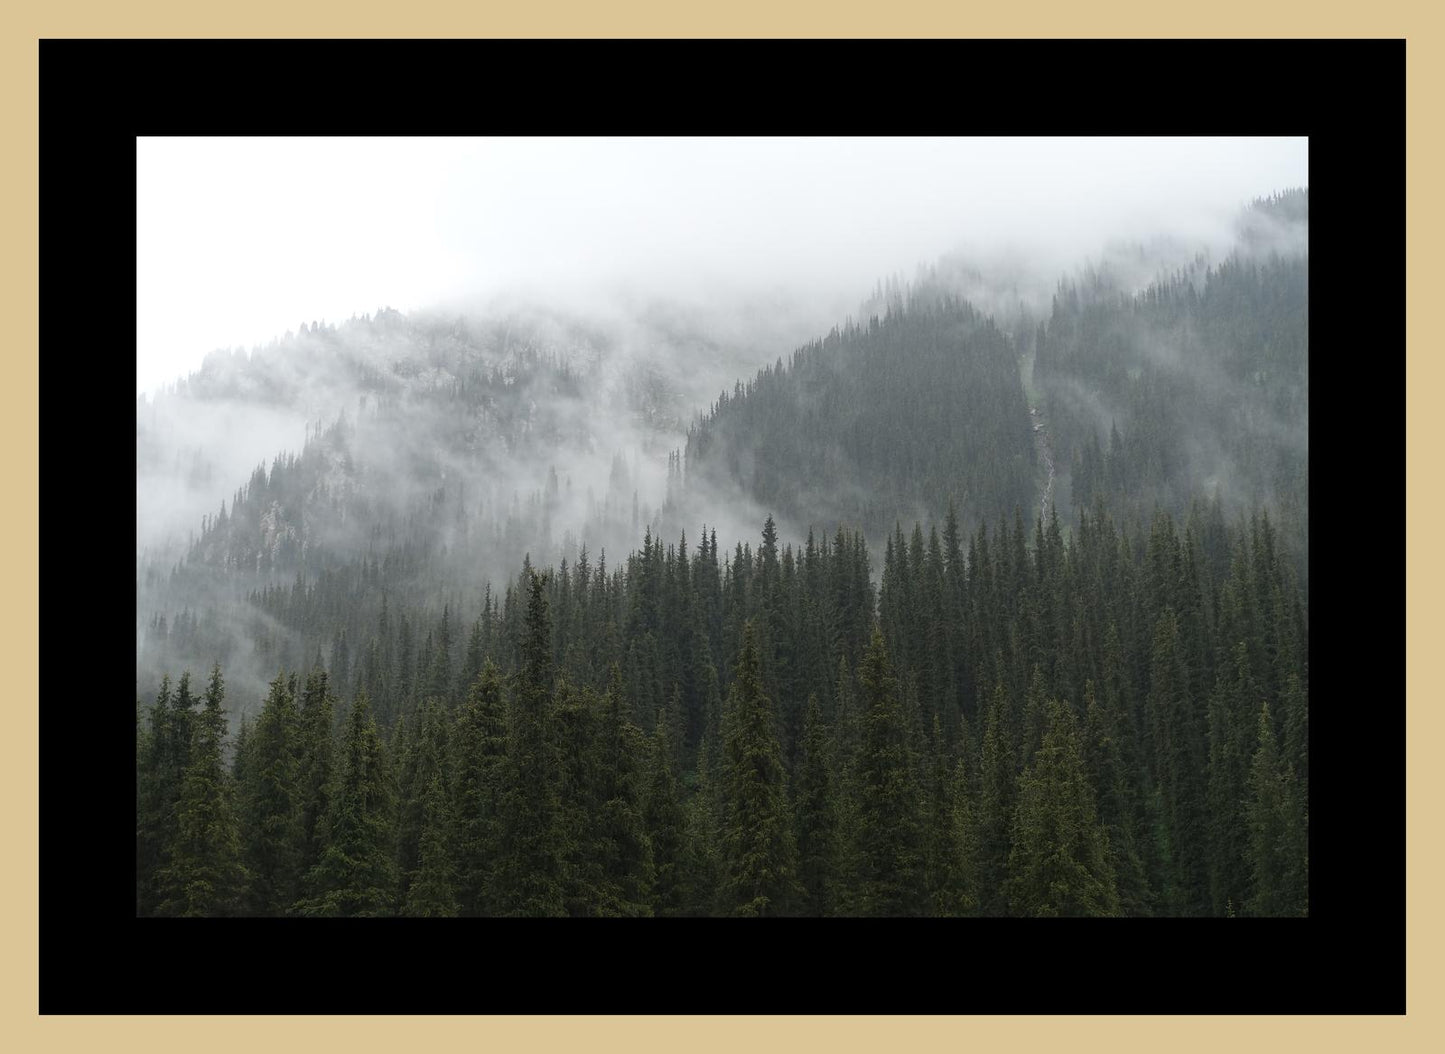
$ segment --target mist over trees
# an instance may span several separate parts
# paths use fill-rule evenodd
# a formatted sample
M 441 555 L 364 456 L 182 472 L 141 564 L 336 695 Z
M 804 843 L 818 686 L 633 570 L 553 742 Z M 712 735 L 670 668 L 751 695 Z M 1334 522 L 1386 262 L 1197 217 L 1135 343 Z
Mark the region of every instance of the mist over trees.
M 1260 199 L 1241 217 L 1235 249 L 1214 261 L 1171 244 L 1110 253 L 1065 276 L 945 258 L 907 282 L 891 279 L 821 338 L 769 346 L 759 329 L 654 306 L 623 323 L 531 309 L 478 318 L 391 313 L 307 328 L 253 354 L 221 352 L 157 401 L 138 401 L 137 464 L 137 550 L 137 914 L 142 915 L 661 915 L 1298 916 L 1308 914 L 1308 195 L 1303 189 Z M 300 442 L 239 470 L 200 442 L 207 410 L 301 429 Z M 202 493 L 216 505 L 176 531 Z

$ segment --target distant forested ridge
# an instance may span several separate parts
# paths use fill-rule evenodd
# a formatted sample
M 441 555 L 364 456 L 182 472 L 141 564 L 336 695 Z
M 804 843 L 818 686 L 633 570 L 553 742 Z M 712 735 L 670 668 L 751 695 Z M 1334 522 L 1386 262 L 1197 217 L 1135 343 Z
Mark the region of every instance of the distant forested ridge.
M 162 406 L 137 406 L 138 518 L 174 499 L 147 484 L 178 472 L 189 496 L 225 489 L 187 538 L 137 546 L 137 914 L 142 915 L 895 915 L 1300 916 L 1308 913 L 1308 196 L 1298 190 L 1259 201 L 1243 217 L 1235 250 L 1143 281 L 1112 266 L 1072 275 L 1031 309 L 958 263 L 882 288 L 860 316 L 737 383 L 684 429 L 689 362 L 708 349 L 684 318 L 661 315 L 632 337 L 651 351 L 619 353 L 620 332 L 536 315 L 481 324 L 384 312 L 335 327 L 314 326 L 252 356 L 217 353 Z M 217 463 L 177 445 L 179 411 L 205 416 L 242 406 L 326 411 L 295 431 L 299 446 L 222 480 Z M 999 315 L 983 314 L 959 288 L 985 290 Z
M 1045 395 L 1048 426 L 1061 466 L 1069 469 L 1069 495 L 1074 508 L 1088 508 L 1100 495 L 1117 516 L 1146 521 L 1157 505 L 1180 515 L 1196 492 L 1219 490 L 1235 508 L 1270 505 L 1304 572 L 1308 555 L 1308 255 L 1301 236 L 1284 239 L 1285 253 L 1270 249 L 1282 236 L 1266 241 L 1260 227 L 1308 222 L 1308 191 L 1297 191 L 1262 201 L 1248 214 L 1243 247 L 1214 267 L 1199 263 L 1158 280 L 1136 294 L 1121 291 L 1102 273 L 1060 285 L 1048 322 L 1038 327 L 1032 379 Z
M 1035 457 L 1016 351 L 1008 336 L 966 303 L 925 286 L 897 296 L 882 316 L 834 330 L 824 339 L 796 350 L 786 366 L 781 362 L 723 396 L 689 433 L 685 456 L 688 489 L 708 501 L 733 483 L 788 522 L 853 523 L 872 537 L 882 537 L 899 519 L 942 518 L 951 500 L 966 523 L 1034 504 Z

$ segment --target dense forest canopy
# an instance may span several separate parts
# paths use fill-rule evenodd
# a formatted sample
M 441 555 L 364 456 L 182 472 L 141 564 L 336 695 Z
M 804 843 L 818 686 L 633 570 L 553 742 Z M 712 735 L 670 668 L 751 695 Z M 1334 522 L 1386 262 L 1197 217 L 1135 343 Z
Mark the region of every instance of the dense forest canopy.
M 306 330 L 254 355 L 220 353 L 159 401 L 137 403 L 138 506 L 163 476 L 187 493 L 222 492 L 182 543 L 137 516 L 137 909 L 138 915 L 1299 915 L 1308 914 L 1308 193 L 1300 189 L 1255 202 L 1225 259 L 1115 255 L 1049 285 L 1007 273 L 993 285 L 956 259 L 885 283 L 853 318 L 744 378 L 762 356 L 754 336 L 709 337 L 704 326 L 655 310 L 645 357 L 618 355 L 619 330 L 535 312 L 483 322 L 389 313 Z M 177 443 L 186 412 L 239 407 L 306 423 L 299 445 L 227 480 L 205 449 Z M 710 347 L 735 379 L 717 397 L 685 364 Z

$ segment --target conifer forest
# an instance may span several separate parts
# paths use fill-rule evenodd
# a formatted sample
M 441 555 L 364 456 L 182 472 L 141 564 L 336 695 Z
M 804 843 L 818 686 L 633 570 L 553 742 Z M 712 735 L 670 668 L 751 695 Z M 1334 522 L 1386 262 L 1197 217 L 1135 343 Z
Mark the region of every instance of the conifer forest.
M 1223 248 L 1139 237 L 1054 269 L 956 253 L 873 284 L 830 320 L 760 298 L 724 320 L 702 307 L 641 299 L 612 314 L 530 301 L 474 310 L 388 310 L 304 326 L 252 351 L 217 350 L 185 377 L 137 400 L 136 912 L 138 916 L 1308 916 L 1309 908 L 1308 190 L 1267 188 L 1237 210 Z M 221 427 L 251 445 L 219 453 Z

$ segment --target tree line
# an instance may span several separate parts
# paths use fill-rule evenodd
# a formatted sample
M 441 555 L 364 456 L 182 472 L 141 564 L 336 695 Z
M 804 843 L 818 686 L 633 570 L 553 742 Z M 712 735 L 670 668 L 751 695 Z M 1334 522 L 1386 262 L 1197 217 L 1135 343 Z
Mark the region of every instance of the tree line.
M 225 685 L 218 665 L 198 696 L 184 672 L 137 712 L 137 912 L 141 915 L 1302 915 L 1308 912 L 1308 624 L 1291 561 L 1267 513 L 1226 521 L 1219 501 L 1194 500 L 1182 524 L 1161 511 L 1145 532 L 1115 525 L 1101 501 L 1064 532 L 1055 518 L 982 525 L 966 538 L 952 509 L 941 525 L 889 536 L 876 590 L 861 533 L 780 546 L 770 518 L 759 545 L 722 554 L 709 531 L 696 549 L 651 538 L 614 570 L 586 558 L 542 572 L 527 564 L 495 602 L 489 593 L 464 645 L 453 639 L 452 612 L 381 610 L 355 655 L 349 646 L 272 680 L 259 713 L 228 732 Z M 273 617 L 318 626 L 312 606 L 333 602 L 314 584 L 297 583 Z

